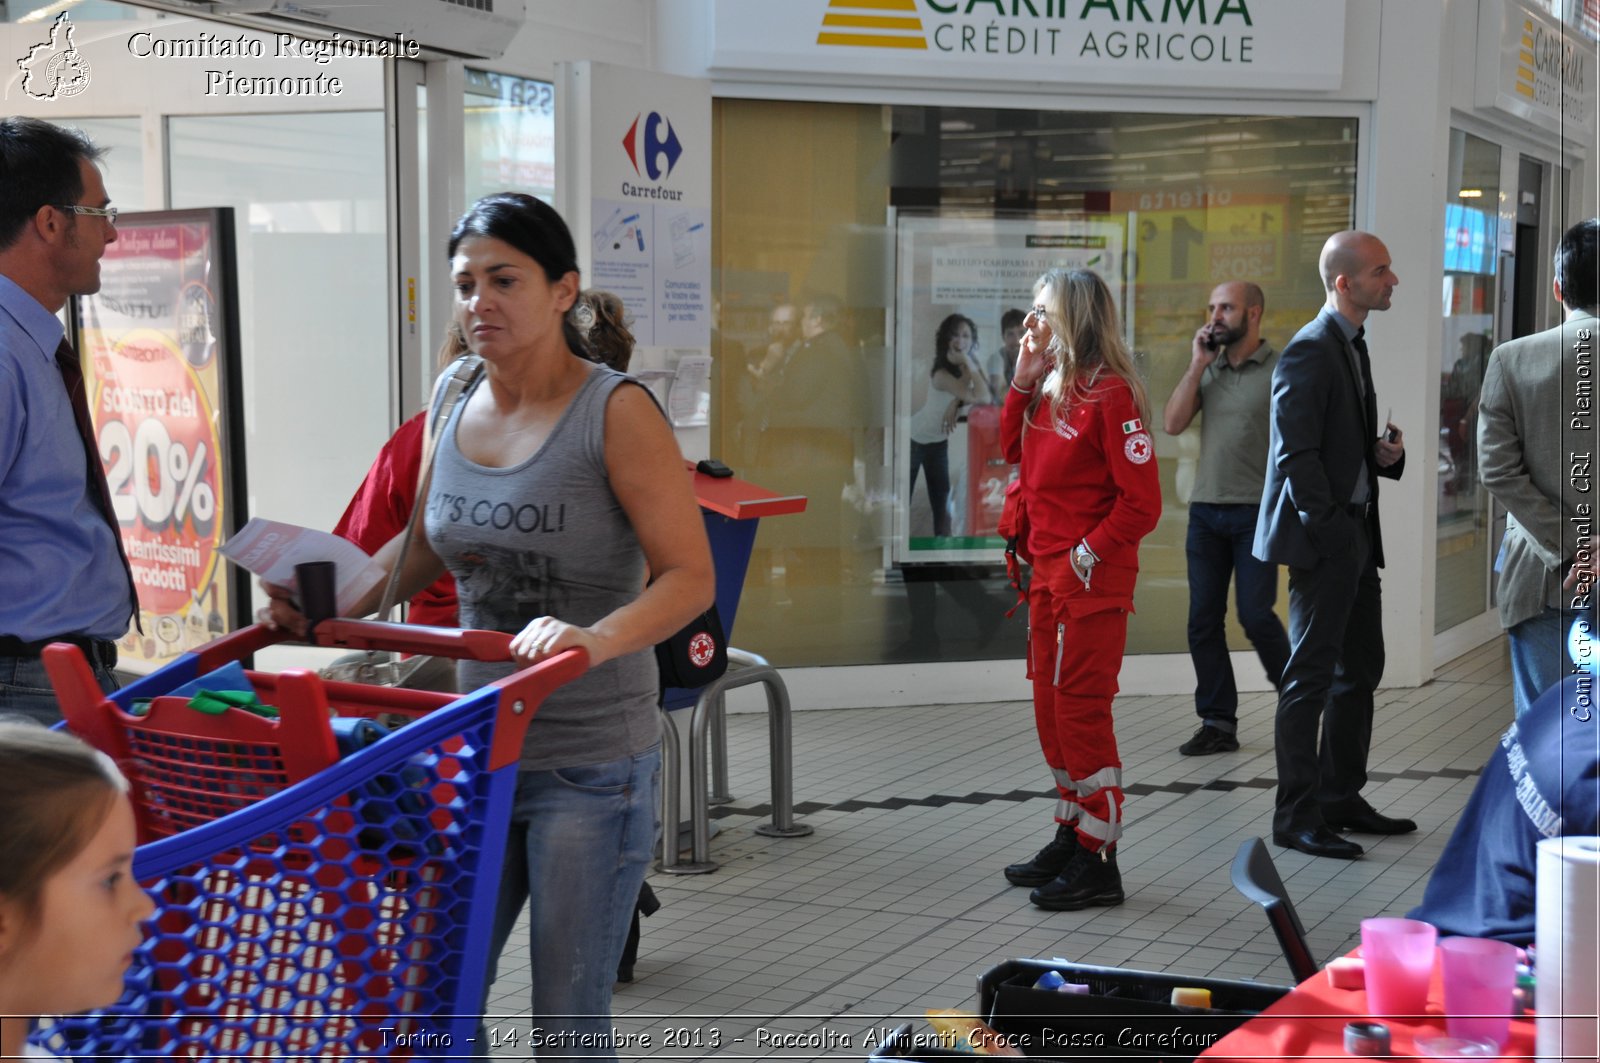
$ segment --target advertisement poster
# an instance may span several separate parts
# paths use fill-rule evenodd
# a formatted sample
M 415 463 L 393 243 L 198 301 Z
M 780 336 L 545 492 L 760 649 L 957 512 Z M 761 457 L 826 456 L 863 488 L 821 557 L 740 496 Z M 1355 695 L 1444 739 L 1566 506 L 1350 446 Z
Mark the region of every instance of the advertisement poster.
M 1126 218 L 1120 215 L 1035 219 L 961 218 L 899 215 L 895 220 L 896 252 L 894 471 L 898 504 L 889 560 L 898 564 L 1001 561 L 1003 542 L 995 530 L 1007 485 L 1016 471 L 1003 460 L 999 440 L 999 410 L 1005 382 L 1000 320 L 1008 309 L 1028 310 L 1035 280 L 1049 268 L 1094 269 L 1108 283 L 1127 328 L 1131 319 L 1126 280 Z M 964 359 L 992 383 L 990 404 L 961 404 L 952 414 L 950 397 L 931 384 L 939 337 L 958 331 L 962 317 L 975 326 L 976 336 Z
M 592 236 L 592 285 L 618 294 L 625 306 L 638 347 L 705 348 L 710 328 L 710 233 L 708 208 L 597 198 L 592 201 L 596 226 Z
M 79 299 L 76 309 L 77 347 L 81 351 L 99 451 L 139 598 L 139 626 L 121 640 L 119 669 L 144 673 L 239 626 L 246 600 L 216 549 L 233 531 L 235 499 L 242 497 L 242 461 L 236 459 L 230 411 L 238 411 L 236 315 L 233 302 L 232 210 L 198 210 L 123 215 L 118 221 L 118 240 L 105 250 L 100 292 Z

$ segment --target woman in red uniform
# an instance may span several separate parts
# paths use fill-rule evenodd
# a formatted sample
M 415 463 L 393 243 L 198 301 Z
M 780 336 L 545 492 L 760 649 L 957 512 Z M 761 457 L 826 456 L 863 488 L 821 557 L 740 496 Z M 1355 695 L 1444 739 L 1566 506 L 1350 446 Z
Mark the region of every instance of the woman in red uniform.
M 1030 630 L 1028 661 L 1039 739 L 1059 792 L 1056 838 L 1029 861 L 1004 869 L 1010 883 L 1035 887 L 1029 898 L 1039 907 L 1060 911 L 1121 904 L 1124 896 L 1115 856 L 1123 810 L 1120 763 L 1113 727 L 1112 709 L 1136 579 L 1139 542 L 1159 521 L 1161 499 L 1145 390 L 1134 369 L 1111 294 L 1099 276 L 1088 270 L 1050 270 L 1038 280 L 1012 385 L 1004 404 L 1001 433 L 1007 462 L 1019 463 L 1033 572 L 1029 594 Z

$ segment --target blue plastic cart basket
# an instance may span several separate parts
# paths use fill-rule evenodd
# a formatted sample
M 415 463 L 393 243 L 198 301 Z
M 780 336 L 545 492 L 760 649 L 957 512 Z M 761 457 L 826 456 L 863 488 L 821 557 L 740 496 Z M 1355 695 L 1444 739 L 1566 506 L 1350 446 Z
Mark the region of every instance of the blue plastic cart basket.
M 222 638 L 106 698 L 76 646 L 47 647 L 45 662 L 72 727 L 123 757 L 144 836 L 170 833 L 174 809 L 192 809 L 200 792 L 213 792 L 218 817 L 138 847 L 133 872 L 157 902 L 148 937 L 134 957 L 122 999 L 106 1012 L 45 1022 L 34 1040 L 61 1055 L 81 1059 L 448 1059 L 484 1054 L 475 1039 L 488 973 L 487 959 L 517 766 L 529 720 L 549 692 L 586 669 L 583 651 L 570 651 L 461 697 L 321 681 L 309 672 L 249 673 L 276 700 L 303 701 L 279 720 L 326 721 L 328 709 L 348 717 L 403 711 L 416 721 L 296 782 L 283 763 L 324 747 L 317 722 L 264 738 L 259 718 L 232 708 L 199 730 L 226 730 L 227 715 L 237 713 L 240 741 L 211 734 L 140 736 L 128 710 L 136 699 L 157 699 L 197 677 L 283 638 L 256 626 Z M 317 626 L 317 645 L 421 652 L 488 660 L 507 659 L 509 635 L 333 619 Z

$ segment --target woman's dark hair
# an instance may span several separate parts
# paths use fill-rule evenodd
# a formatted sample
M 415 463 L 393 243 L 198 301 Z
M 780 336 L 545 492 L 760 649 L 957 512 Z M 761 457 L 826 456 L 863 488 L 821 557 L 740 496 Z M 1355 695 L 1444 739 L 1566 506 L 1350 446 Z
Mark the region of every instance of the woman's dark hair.
M 453 258 L 461 242 L 468 237 L 486 237 L 502 241 L 532 258 L 541 267 L 549 283 L 556 283 L 569 273 L 578 274 L 576 248 L 566 223 L 552 207 L 533 196 L 521 193 L 503 192 L 482 197 L 471 206 L 454 227 L 448 244 L 447 258 Z M 563 334 L 569 348 L 581 356 L 588 357 L 588 348 L 582 333 L 564 317 Z
M 951 314 L 942 321 L 938 328 L 936 336 L 936 351 L 931 374 L 943 369 L 959 380 L 963 375 L 963 367 L 949 358 L 948 352 L 956 330 L 964 324 L 969 330 L 975 345 L 978 339 L 977 325 L 969 318 L 959 314 Z
M 579 327 L 585 328 L 590 357 L 619 372 L 627 372 L 635 344 L 635 339 L 628 325 L 622 300 L 612 292 L 596 289 L 586 289 L 580 293 L 573 314 Z

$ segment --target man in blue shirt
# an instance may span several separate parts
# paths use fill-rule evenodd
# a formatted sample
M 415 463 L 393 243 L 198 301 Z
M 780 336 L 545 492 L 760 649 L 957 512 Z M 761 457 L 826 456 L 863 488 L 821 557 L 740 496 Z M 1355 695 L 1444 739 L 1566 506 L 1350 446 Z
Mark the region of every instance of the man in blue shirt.
M 97 454 L 91 443 L 82 370 L 56 316 L 72 296 L 98 292 L 103 251 L 117 236 L 103 178 L 96 164 L 103 152 L 82 135 L 30 117 L 0 118 L 0 712 L 22 712 L 49 723 L 61 717 L 39 657 L 43 647 L 53 641 L 71 641 L 84 649 L 104 690 L 114 690 L 115 641 L 126 632 L 137 598 Z

